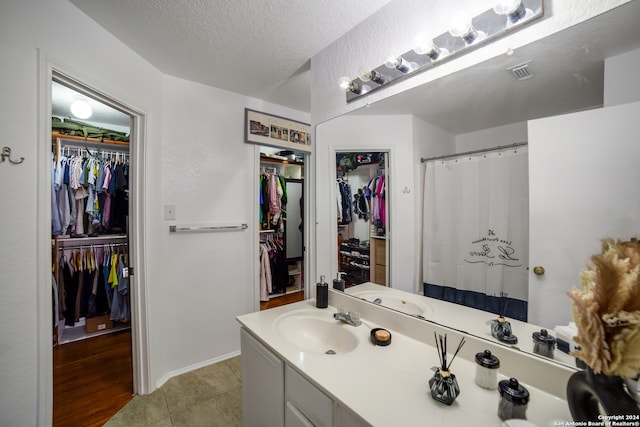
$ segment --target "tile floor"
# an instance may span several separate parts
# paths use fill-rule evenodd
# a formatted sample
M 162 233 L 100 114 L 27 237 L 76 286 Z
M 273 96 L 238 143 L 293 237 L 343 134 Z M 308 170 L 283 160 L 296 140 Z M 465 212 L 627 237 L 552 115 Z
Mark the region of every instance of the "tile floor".
M 105 424 L 105 427 L 141 427 L 145 426 L 164 427 L 177 427 L 181 426 L 196 427 L 242 427 L 241 366 L 239 356 L 227 360 L 172 378 L 152 394 L 143 396 L 136 395 L 130 402 Z

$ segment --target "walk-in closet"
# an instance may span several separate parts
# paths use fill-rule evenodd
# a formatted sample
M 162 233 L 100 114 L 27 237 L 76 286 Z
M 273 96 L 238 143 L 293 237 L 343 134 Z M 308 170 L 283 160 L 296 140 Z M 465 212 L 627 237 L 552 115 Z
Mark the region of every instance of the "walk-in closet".
M 130 399 L 133 392 L 130 295 L 132 270 L 129 259 L 129 208 L 132 195 L 129 188 L 130 166 L 130 141 L 131 117 L 104 104 L 69 85 L 53 80 L 52 85 L 51 191 L 52 328 L 54 395 L 54 425 L 72 425 L 76 419 L 87 419 L 86 411 L 93 406 L 92 414 L 99 417 L 104 405 L 122 405 Z
M 344 152 L 336 154 L 336 191 L 338 239 L 338 261 L 339 271 L 347 287 L 369 282 L 387 286 L 388 270 L 388 230 L 389 218 L 387 190 L 388 152 Z
M 303 220 L 304 190 L 304 154 L 291 151 L 260 147 L 259 198 L 259 231 L 260 301 L 261 309 L 268 308 L 304 299 L 304 224 Z

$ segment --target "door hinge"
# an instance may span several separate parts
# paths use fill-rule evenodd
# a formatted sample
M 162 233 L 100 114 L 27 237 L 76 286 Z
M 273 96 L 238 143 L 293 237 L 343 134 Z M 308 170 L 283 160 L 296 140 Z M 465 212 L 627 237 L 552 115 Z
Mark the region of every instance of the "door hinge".
M 133 267 L 129 267 L 128 270 L 128 272 L 129 276 L 133 276 L 134 274 L 134 269 Z

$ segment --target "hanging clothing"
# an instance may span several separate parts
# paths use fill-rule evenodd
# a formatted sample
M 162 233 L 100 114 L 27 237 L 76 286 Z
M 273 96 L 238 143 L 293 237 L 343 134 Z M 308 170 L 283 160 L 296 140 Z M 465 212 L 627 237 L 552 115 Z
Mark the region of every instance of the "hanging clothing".
M 340 198 L 339 206 L 341 210 L 341 217 L 340 224 L 346 225 L 352 222 L 352 207 L 351 186 L 345 181 L 339 178 L 338 183 L 339 196 Z
M 267 245 L 261 243 L 260 248 L 260 301 L 269 301 L 269 295 L 273 290 L 272 286 L 271 269 L 269 261 L 269 249 Z
M 129 164 L 121 161 L 117 163 L 107 158 L 72 156 L 59 156 L 58 161 L 52 158 L 52 235 L 70 235 L 74 237 L 95 236 L 101 233 L 117 231 L 127 232 L 129 191 L 128 189 Z
M 285 292 L 289 282 L 288 268 L 286 258 L 286 254 L 281 235 L 274 237 L 275 235 L 264 236 L 266 240 L 260 244 L 260 287 L 261 293 L 260 295 L 261 301 L 268 301 L 271 294 L 280 294 Z
M 286 220 L 286 210 L 287 198 L 286 183 L 284 178 L 276 173 L 270 171 L 259 176 L 260 182 L 259 186 L 260 190 L 259 198 L 260 208 L 260 222 L 261 230 L 271 230 L 284 231 L 284 223 Z

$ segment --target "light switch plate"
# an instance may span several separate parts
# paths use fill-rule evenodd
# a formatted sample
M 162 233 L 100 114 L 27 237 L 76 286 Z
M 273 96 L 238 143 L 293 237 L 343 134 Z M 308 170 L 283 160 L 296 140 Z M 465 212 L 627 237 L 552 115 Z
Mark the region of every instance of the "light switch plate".
M 175 206 L 176 205 L 164 205 L 164 219 L 167 220 L 174 220 L 176 219 Z

